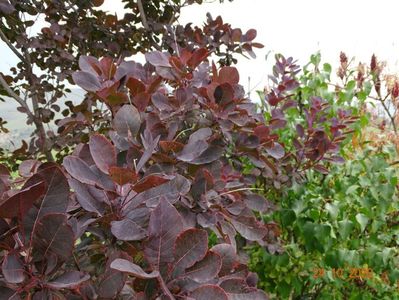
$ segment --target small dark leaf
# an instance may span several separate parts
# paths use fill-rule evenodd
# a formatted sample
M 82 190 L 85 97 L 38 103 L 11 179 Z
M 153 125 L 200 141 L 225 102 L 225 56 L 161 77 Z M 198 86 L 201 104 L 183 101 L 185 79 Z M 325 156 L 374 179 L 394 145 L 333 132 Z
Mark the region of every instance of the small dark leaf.
M 320 164 L 317 164 L 313 166 L 313 169 L 322 174 L 327 175 L 329 174 L 329 172 L 327 168 Z
M 219 274 L 219 276 L 224 276 L 230 274 L 231 272 L 235 267 L 238 261 L 238 257 L 233 246 L 229 244 L 217 244 L 211 248 L 212 251 L 216 253 L 221 257 L 222 261 L 222 265 Z
M 127 168 L 117 167 L 114 166 L 109 168 L 109 174 L 113 181 L 120 185 L 123 185 L 128 183 L 132 183 L 136 182 L 138 178 L 137 174 L 133 171 Z
M 145 92 L 146 88 L 144 84 L 139 80 L 135 78 L 131 77 L 130 77 L 127 82 L 126 85 L 129 89 L 130 92 L 134 97 L 140 93 Z
M 129 211 L 134 208 L 145 202 L 148 207 L 154 207 L 158 205 L 161 197 L 165 198 L 169 202 L 173 204 L 178 200 L 180 196 L 187 194 L 190 189 L 191 184 L 189 180 L 184 177 L 177 174 L 175 178 L 163 184 L 140 193 L 132 199 L 131 203 L 126 207 L 126 211 Z
M 0 12 L 4 13 L 4 14 L 8 15 L 14 12 L 15 10 L 14 6 L 10 4 L 8 0 L 1 0 L 0 3 Z
M 165 176 L 161 176 L 160 174 L 150 174 L 138 182 L 133 186 L 133 190 L 138 193 L 140 193 L 152 188 L 156 187 L 164 183 L 169 181 L 170 179 Z

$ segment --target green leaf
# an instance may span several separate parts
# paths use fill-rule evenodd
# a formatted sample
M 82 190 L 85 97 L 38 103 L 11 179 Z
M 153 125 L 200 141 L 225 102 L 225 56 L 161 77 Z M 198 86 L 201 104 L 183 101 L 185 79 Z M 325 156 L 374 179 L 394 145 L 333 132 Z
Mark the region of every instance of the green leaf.
M 349 236 L 351 232 L 354 225 L 352 221 L 348 220 L 343 220 L 338 222 L 339 232 L 343 240 L 347 239 Z
M 360 187 L 357 185 L 353 185 L 349 187 L 346 192 L 346 195 L 352 194 L 356 192 L 356 190 Z
M 330 74 L 332 70 L 332 68 L 330 64 L 326 63 L 324 63 L 323 66 L 323 70 L 328 73 Z
M 365 215 L 361 213 L 358 213 L 355 218 L 356 218 L 357 221 L 360 225 L 362 233 L 365 229 L 369 220 L 369 218 Z
M 352 80 L 348 82 L 346 86 L 346 89 L 349 91 L 353 91 L 355 89 L 356 85 L 356 81 Z
M 338 215 L 339 211 L 339 210 L 338 206 L 332 203 L 327 203 L 325 207 L 326 207 L 326 209 L 329 213 L 332 219 L 336 219 Z

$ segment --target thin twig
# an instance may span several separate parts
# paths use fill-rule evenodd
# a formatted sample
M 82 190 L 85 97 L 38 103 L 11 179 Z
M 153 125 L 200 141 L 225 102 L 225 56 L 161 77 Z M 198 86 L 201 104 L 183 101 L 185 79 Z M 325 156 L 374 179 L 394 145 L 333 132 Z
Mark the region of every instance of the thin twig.
M 23 56 L 15 47 L 6 36 L 2 30 L 0 28 L 0 37 L 7 45 L 18 57 L 22 62 L 25 62 L 25 60 Z M 1 25 L 3 25 L 2 22 Z
M 5 89 L 9 96 L 15 99 L 21 106 L 27 110 L 27 114 L 31 117 L 33 117 L 33 115 L 30 110 L 26 102 L 11 89 L 7 83 L 1 73 L 0 75 L 0 83 L 4 89 Z
M 140 14 L 140 15 L 142 22 L 142 23 L 144 27 L 148 32 L 149 29 L 148 23 L 147 21 L 144 9 L 142 2 L 142 0 L 138 0 L 137 2 Z

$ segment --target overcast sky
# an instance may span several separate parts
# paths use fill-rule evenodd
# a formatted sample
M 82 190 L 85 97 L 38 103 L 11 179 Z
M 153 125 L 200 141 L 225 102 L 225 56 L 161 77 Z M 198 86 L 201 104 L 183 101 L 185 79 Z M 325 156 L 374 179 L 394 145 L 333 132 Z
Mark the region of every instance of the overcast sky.
M 399 47 L 399 16 L 399 2 L 394 0 L 299 0 L 235 0 L 231 3 L 226 0 L 223 4 L 215 3 L 195 5 L 185 8 L 179 21 L 182 25 L 191 22 L 200 26 L 205 20 L 207 11 L 214 16 L 222 15 L 224 21 L 242 29 L 245 33 L 246 29 L 255 28 L 258 32 L 257 40 L 265 45 L 264 49 L 257 49 L 257 60 L 240 59 L 238 65 L 241 75 L 241 82 L 247 89 L 248 85 L 248 77 L 251 77 L 251 88 L 258 84 L 258 88 L 262 88 L 270 71 L 270 66 L 273 61 L 273 54 L 269 56 L 269 63 L 264 59 L 269 50 L 273 53 L 280 52 L 286 56 L 292 56 L 298 59 L 300 63 L 305 63 L 311 54 L 319 50 L 322 55 L 322 59 L 336 66 L 340 50 L 345 51 L 349 57 L 356 56 L 357 59 L 368 62 L 372 53 L 376 53 L 379 58 L 387 61 L 392 71 L 398 71 Z M 0 71 L 7 73 L 9 68 L 16 62 L 14 56 L 1 44 L 0 49 Z M 123 16 L 123 6 L 119 0 L 105 0 L 104 7 L 111 12 L 116 11 L 118 15 Z

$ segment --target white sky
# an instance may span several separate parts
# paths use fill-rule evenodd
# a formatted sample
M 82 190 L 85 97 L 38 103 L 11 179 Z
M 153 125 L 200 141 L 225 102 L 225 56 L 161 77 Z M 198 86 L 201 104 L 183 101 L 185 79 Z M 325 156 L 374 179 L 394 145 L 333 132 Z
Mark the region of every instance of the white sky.
M 251 88 L 258 84 L 259 90 L 266 82 L 267 74 L 271 74 L 270 67 L 274 59 L 273 54 L 269 56 L 268 64 L 264 58 L 269 51 L 273 53 L 279 52 L 287 56 L 293 56 L 302 64 L 307 62 L 310 55 L 320 49 L 322 56 L 322 60 L 337 66 L 339 53 L 342 49 L 350 57 L 354 56 L 358 59 L 368 63 L 373 52 L 382 60 L 386 60 L 392 71 L 399 71 L 399 16 L 399 2 L 394 0 L 291 0 L 235 0 L 231 3 L 226 0 L 224 4 L 214 3 L 189 6 L 182 11 L 180 24 L 185 24 L 189 22 L 200 25 L 204 22 L 208 11 L 215 17 L 220 14 L 225 21 L 245 31 L 251 28 L 258 30 L 258 36 L 256 40 L 264 44 L 265 48 L 256 50 L 258 58 L 254 60 L 240 59 L 238 66 L 241 76 L 241 83 L 248 89 L 248 77 L 251 77 Z M 0 71 L 7 73 L 9 68 L 16 62 L 15 58 L 0 42 Z M 119 0 L 105 0 L 104 7 L 108 10 L 123 15 L 123 6 Z

